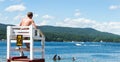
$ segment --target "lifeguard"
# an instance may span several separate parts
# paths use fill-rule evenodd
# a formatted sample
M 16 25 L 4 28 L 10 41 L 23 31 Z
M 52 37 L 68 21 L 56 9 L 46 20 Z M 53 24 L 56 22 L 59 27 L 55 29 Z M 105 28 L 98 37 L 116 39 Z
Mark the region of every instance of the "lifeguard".
M 20 26 L 28 26 L 32 25 L 35 29 L 37 29 L 36 25 L 33 20 L 32 17 L 33 17 L 33 13 L 32 12 L 28 12 L 27 15 L 27 17 L 23 18 L 20 24 Z M 29 43 L 25 43 L 27 48 L 29 49 Z M 27 39 L 26 37 L 25 39 Z
M 32 19 L 33 15 L 32 12 L 28 12 L 27 17 L 23 19 L 22 20 L 20 24 L 20 26 L 7 26 L 7 62 L 21 62 L 19 61 L 24 62 L 45 62 L 45 57 L 44 59 L 45 55 L 45 50 L 44 48 L 45 44 L 44 46 L 45 40 L 45 38 L 42 32 L 38 29 L 37 29 L 35 24 L 33 20 Z M 30 56 L 29 54 L 30 57 L 24 56 L 23 55 L 17 56 L 13 56 L 11 55 L 11 51 L 21 51 L 19 52 L 23 51 L 21 52 L 25 51 L 30 52 Z M 34 40 L 39 40 L 42 42 L 38 44 L 42 44 L 40 45 L 42 46 L 37 49 L 35 48 L 34 50 Z M 41 52 L 41 59 L 40 57 L 38 58 L 34 58 L 34 53 L 33 53 L 36 49 L 36 52 Z M 15 43 L 18 45 L 16 46 L 22 47 L 18 49 L 12 47 L 11 43 Z M 24 43 L 25 43 L 27 48 L 22 48 L 23 45 L 21 44 Z

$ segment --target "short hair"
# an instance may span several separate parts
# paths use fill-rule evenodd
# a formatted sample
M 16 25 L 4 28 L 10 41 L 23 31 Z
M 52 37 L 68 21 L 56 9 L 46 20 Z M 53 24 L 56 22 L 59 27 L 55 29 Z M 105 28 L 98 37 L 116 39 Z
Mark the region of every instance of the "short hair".
M 27 15 L 28 17 L 32 17 L 33 15 L 33 13 L 32 12 L 28 12 Z

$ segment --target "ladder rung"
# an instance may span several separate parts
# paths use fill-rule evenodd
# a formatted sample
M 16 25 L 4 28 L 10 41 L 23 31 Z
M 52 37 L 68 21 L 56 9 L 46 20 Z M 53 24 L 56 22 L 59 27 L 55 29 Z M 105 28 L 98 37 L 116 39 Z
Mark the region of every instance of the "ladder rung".
M 30 43 L 30 40 L 23 40 L 23 43 Z M 16 43 L 18 41 L 16 40 L 11 40 L 11 43 Z
M 11 39 L 16 39 L 17 35 L 11 35 Z M 23 37 L 30 37 L 30 35 L 23 35 Z
M 14 49 L 16 48 L 11 48 L 11 51 L 30 51 L 30 49 L 26 48 Z M 33 48 L 33 51 L 40 51 L 38 52 L 43 51 L 45 51 L 40 48 Z
M 22 36 L 26 35 L 29 35 L 29 33 L 12 33 L 15 35 L 24 35 Z
M 13 30 L 13 32 L 18 33 L 16 32 L 20 33 L 19 32 L 25 33 L 29 33 L 29 30 Z
M 43 37 L 35 36 L 34 37 L 35 40 L 40 40 L 45 39 Z

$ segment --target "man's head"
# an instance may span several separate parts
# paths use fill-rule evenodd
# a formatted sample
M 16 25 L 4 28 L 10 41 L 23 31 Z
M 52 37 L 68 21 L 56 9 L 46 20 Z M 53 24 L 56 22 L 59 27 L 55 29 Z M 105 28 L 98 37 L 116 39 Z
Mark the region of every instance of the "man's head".
M 27 15 L 30 19 L 31 18 L 33 17 L 33 13 L 32 12 L 28 12 Z

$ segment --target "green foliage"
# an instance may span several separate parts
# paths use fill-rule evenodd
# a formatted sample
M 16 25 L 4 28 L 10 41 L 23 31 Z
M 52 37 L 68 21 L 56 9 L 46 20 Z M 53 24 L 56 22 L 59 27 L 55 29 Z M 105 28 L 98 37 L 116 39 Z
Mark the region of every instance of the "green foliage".
M 47 26 L 38 26 L 39 30 L 40 28 L 41 30 L 44 34 L 46 38 L 46 41 L 84 41 L 84 42 L 88 41 L 97 42 L 95 41 L 100 41 L 103 40 L 101 41 L 112 42 L 120 42 L 120 35 L 116 35 L 111 33 L 103 32 L 101 32 L 91 28 L 75 28 L 65 27 L 61 27 Z M 6 26 L 8 25 L 0 24 L 0 39 L 6 39 Z
M 120 40 L 120 36 L 119 35 L 111 34 L 113 33 L 101 32 L 91 28 L 75 28 L 65 27 L 61 27 L 47 26 L 39 26 L 39 29 L 41 29 L 45 35 L 46 36 L 46 40 L 51 41 L 85 41 L 83 42 L 89 41 L 93 41 L 94 42 L 99 41 L 103 40 L 101 41 L 105 41 L 108 42 L 106 41 L 111 42 L 119 42 Z
M 2 24 L 0 24 L 0 39 L 6 39 L 6 25 Z

